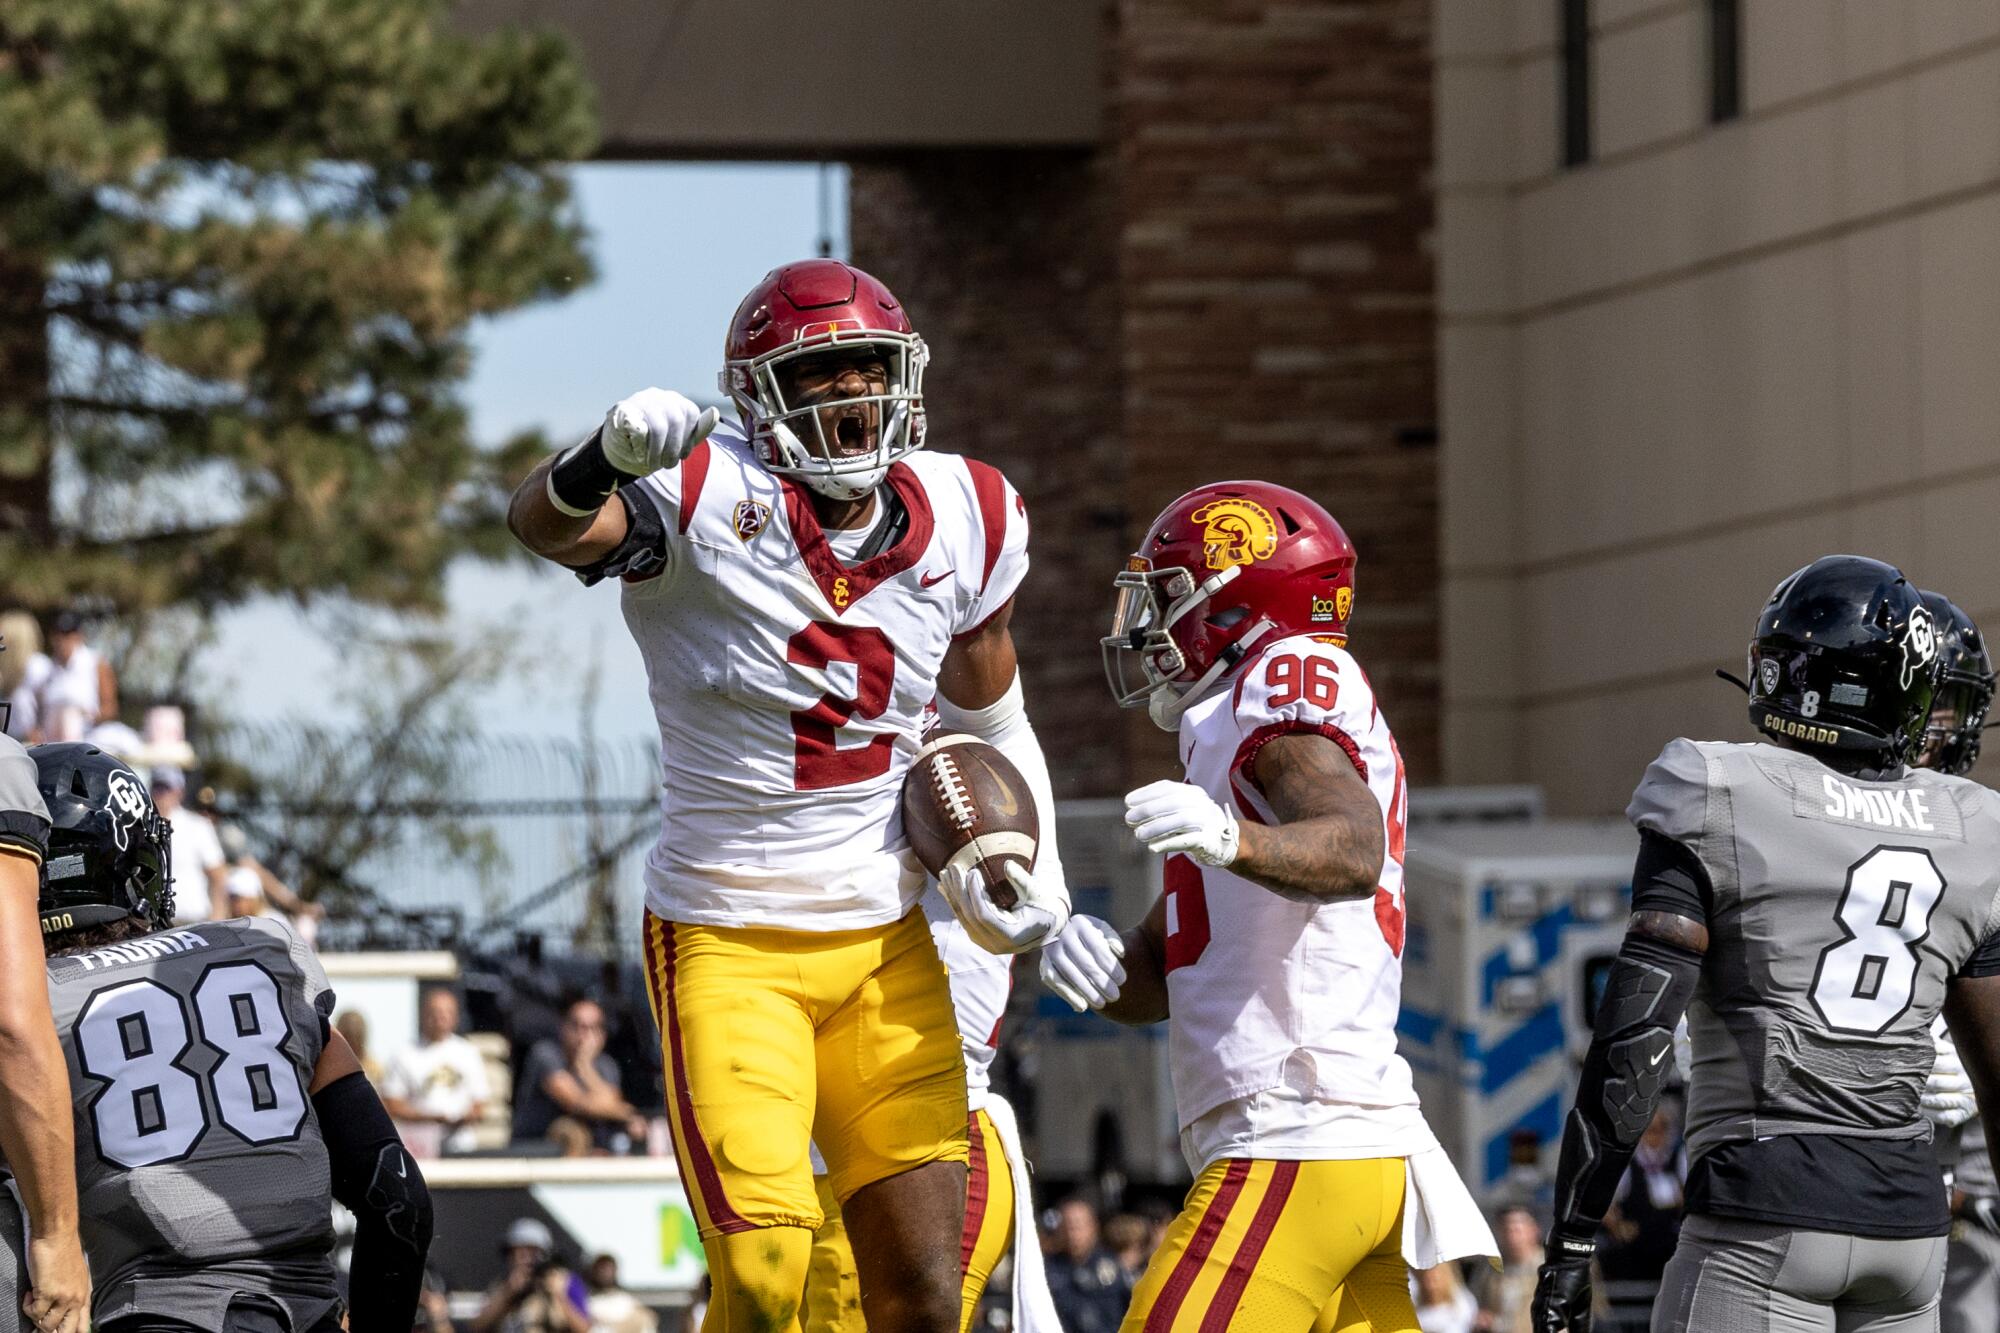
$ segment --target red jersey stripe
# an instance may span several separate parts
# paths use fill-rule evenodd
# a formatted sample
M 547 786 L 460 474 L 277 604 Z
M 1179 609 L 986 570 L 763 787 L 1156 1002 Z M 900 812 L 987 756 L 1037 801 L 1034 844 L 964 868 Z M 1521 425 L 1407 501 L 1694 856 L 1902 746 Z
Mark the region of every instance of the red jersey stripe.
M 687 532 L 699 502 L 713 455 L 713 446 L 704 440 L 680 463 L 681 481 L 681 497 L 678 518 L 678 531 L 683 534 Z
M 979 587 L 983 594 L 1004 545 L 1006 529 L 1006 484 L 1001 473 L 990 465 L 967 458 L 966 465 L 971 476 L 983 528 L 984 550 Z

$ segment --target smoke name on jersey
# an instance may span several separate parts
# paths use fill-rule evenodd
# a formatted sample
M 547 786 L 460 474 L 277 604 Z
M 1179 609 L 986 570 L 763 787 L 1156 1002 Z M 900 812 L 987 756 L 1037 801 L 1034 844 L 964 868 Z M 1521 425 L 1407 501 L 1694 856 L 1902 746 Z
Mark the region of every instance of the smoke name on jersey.
M 1878 790 L 1849 785 L 1831 774 L 1823 776 L 1823 786 L 1827 799 L 1824 812 L 1832 818 L 1863 822 L 1884 828 L 1936 832 L 1926 805 L 1926 793 L 1915 790 Z

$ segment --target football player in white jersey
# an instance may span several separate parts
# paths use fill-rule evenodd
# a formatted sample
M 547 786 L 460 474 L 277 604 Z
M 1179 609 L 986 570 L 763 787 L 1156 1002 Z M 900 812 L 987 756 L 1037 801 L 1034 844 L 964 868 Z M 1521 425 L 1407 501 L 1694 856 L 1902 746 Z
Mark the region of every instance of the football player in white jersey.
M 870 1328 L 950 1333 L 957 1327 L 968 1149 L 965 1075 L 944 971 L 918 901 L 926 881 L 901 832 L 899 793 L 933 697 L 947 726 L 982 737 L 1009 755 L 1036 792 L 1045 832 L 1054 826 L 1047 767 L 1023 707 L 1008 619 L 1027 564 L 1025 505 L 997 470 L 968 458 L 925 452 L 922 380 L 929 353 L 887 287 L 844 262 L 812 259 L 775 269 L 743 300 L 728 331 L 721 384 L 740 412 L 740 427 L 670 391 L 649 388 L 618 403 L 590 439 L 535 469 L 515 493 L 509 525 L 528 548 L 595 581 L 621 579 L 624 615 L 645 659 L 666 769 L 661 836 L 648 860 L 646 935 L 649 985 L 663 1040 L 675 1143 L 714 1279 L 708 1329 L 783 1329 L 795 1318 L 820 1209 L 808 1163 L 809 1141 L 820 1145 L 853 1243 Z M 1049 837 L 1009 908 L 960 878 L 943 886 L 973 940 L 994 953 L 1037 948 L 1070 917 L 1059 857 Z
M 1186 781 L 1157 781 L 1127 795 L 1127 822 L 1146 849 L 1165 856 L 1162 896 L 1143 922 L 1121 937 L 1099 919 L 1080 915 L 1043 955 L 1042 979 L 1070 1003 L 1130 1024 L 1166 1021 L 1183 1150 L 1197 1178 L 1185 1208 L 1142 1278 L 1123 1328 L 1151 1333 L 1214 1328 L 1416 1330 L 1406 1269 L 1496 1249 L 1477 1209 L 1427 1126 L 1395 1038 L 1404 936 L 1403 863 L 1407 795 L 1403 762 L 1365 674 L 1346 648 L 1356 555 L 1341 527 L 1313 500 L 1278 485 L 1244 481 L 1201 486 L 1165 508 L 1120 576 L 1113 634 L 1104 640 L 1107 675 L 1122 707 L 1147 706 L 1155 723 L 1177 732 Z

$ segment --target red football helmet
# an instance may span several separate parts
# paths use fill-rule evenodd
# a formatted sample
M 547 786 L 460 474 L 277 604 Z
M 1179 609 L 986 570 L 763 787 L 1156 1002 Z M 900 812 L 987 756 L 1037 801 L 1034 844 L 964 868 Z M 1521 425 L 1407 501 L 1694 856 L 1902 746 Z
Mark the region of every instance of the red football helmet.
M 922 376 L 930 354 L 897 300 L 879 280 L 852 266 L 830 258 L 790 263 L 770 271 L 739 305 L 728 331 L 720 386 L 737 405 L 762 460 L 773 472 L 792 475 L 831 498 L 858 499 L 880 484 L 892 463 L 923 445 Z M 875 404 L 878 424 L 874 450 L 849 456 L 828 440 L 816 410 L 825 403 L 787 404 L 776 369 L 784 362 L 836 346 L 869 346 L 879 349 L 889 370 L 887 392 L 843 401 Z
M 1118 592 L 1112 633 L 1101 640 L 1107 679 L 1120 707 L 1148 706 L 1155 723 L 1175 730 L 1182 712 L 1242 662 L 1258 644 L 1298 633 L 1344 635 L 1352 607 L 1356 551 L 1339 523 L 1314 501 L 1288 488 L 1260 481 L 1231 481 L 1200 486 L 1167 505 L 1114 582 Z

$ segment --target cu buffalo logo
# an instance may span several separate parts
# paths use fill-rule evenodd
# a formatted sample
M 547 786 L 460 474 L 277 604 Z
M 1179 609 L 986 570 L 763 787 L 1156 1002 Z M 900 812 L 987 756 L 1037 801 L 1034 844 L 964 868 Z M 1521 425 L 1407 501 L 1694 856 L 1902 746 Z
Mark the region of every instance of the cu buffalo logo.
M 1913 611 L 1901 641 L 1902 661 L 1900 684 L 1903 689 L 1909 689 L 1920 671 L 1928 673 L 1937 657 L 1937 637 L 1935 624 L 1928 609 L 1920 607 Z
M 142 824 L 151 808 L 150 798 L 135 776 L 127 772 L 117 771 L 110 774 L 108 781 L 109 805 L 115 816 L 112 822 L 116 846 L 121 850 L 128 850 L 128 831 Z
M 1276 550 L 1278 528 L 1270 513 L 1259 504 L 1241 497 L 1212 501 L 1193 512 L 1190 520 L 1203 526 L 1203 538 L 1207 568 L 1218 570 L 1247 565 L 1270 557 Z

